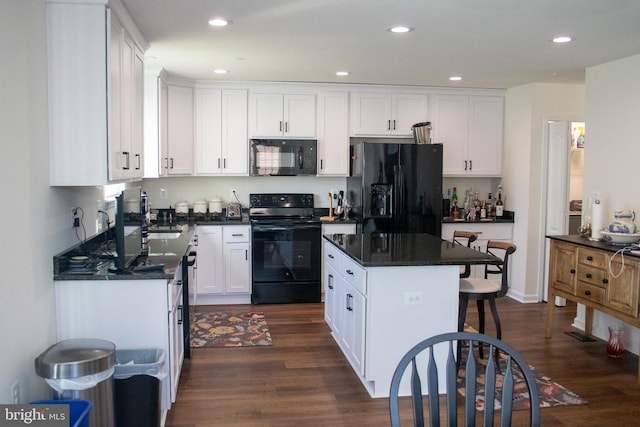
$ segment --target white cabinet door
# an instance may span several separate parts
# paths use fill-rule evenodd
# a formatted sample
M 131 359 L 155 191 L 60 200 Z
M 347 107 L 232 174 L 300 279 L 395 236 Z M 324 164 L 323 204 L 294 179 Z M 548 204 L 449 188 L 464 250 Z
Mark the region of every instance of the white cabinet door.
M 439 143 L 443 144 L 443 175 L 466 175 L 468 167 L 468 155 L 467 151 L 468 143 L 468 97 L 461 95 L 434 95 L 434 107 L 433 105 L 434 123 L 432 133 L 432 139 L 434 143 Z
M 428 99 L 427 95 L 419 94 L 392 94 L 392 117 L 393 123 L 392 134 L 400 136 L 412 136 L 412 126 L 415 124 L 430 121 L 428 107 Z
M 391 99 L 389 95 L 385 93 L 372 93 L 356 92 L 353 97 L 352 124 L 351 134 L 356 135 L 385 135 L 389 134 L 391 127 Z
M 167 127 L 166 156 L 167 160 L 166 167 L 168 175 L 191 175 L 193 172 L 194 132 L 193 107 L 193 88 L 171 85 L 167 85 Z
M 284 94 L 284 112 L 283 116 L 284 126 L 284 131 L 283 136 L 291 137 L 312 138 L 316 137 L 316 96 L 308 94 Z
M 223 174 L 244 175 L 248 174 L 247 104 L 247 90 L 195 89 L 195 96 L 196 101 L 195 110 L 196 148 L 196 174 L 219 175 Z
M 247 293 L 251 292 L 250 257 L 250 247 L 249 243 L 224 243 L 224 250 L 225 276 L 225 293 Z
M 352 113 L 353 117 L 351 135 L 358 135 L 386 136 L 390 135 L 401 136 L 412 136 L 411 125 L 429 120 L 428 113 L 428 96 L 424 94 L 373 92 L 355 92 Z
M 349 94 L 345 92 L 323 92 L 318 95 L 318 133 L 317 137 L 318 159 L 317 175 L 332 176 L 349 176 Z
M 222 174 L 244 175 L 248 175 L 248 96 L 246 90 L 222 90 L 222 97 Z
M 198 252 L 197 256 L 198 267 L 196 271 L 197 278 L 195 294 L 221 294 L 225 291 L 224 284 L 224 263 L 222 262 L 223 256 L 223 226 L 198 226 L 196 232 L 198 239 Z
M 196 174 L 213 174 L 222 172 L 222 95 L 221 90 L 213 89 L 195 89 L 195 117 L 196 151 Z
M 337 327 L 337 295 L 338 289 L 336 289 L 336 282 L 339 276 L 335 269 L 326 263 L 323 263 L 325 271 L 324 276 L 324 288 L 325 320 L 335 334 L 339 334 L 339 330 Z
M 502 163 L 503 134 L 504 112 L 504 97 L 490 96 L 471 96 L 469 100 L 469 141 L 468 156 L 470 160 L 470 174 L 477 176 L 500 176 Z
M 434 119 L 434 127 L 432 133 L 432 138 L 435 143 L 442 143 L 444 147 L 443 160 L 443 175 L 448 176 L 500 176 L 502 159 L 504 112 L 504 99 L 500 96 L 435 94 L 433 103 Z
M 348 306 L 346 311 L 348 319 L 347 325 L 349 329 L 347 333 L 350 335 L 350 351 L 351 361 L 355 371 L 360 375 L 364 375 L 364 362 L 365 340 L 365 324 L 366 298 L 352 287 L 348 285 Z
M 183 324 L 184 320 L 183 315 L 182 296 L 183 288 L 180 284 L 180 289 L 168 315 L 169 345 L 170 380 L 171 402 L 175 402 L 177 394 L 179 379 L 184 358 L 184 337 Z M 170 287 L 177 285 L 169 284 Z
M 252 93 L 250 97 L 250 115 L 249 124 L 251 137 L 283 137 L 314 138 L 316 134 L 316 98 L 314 94 Z
M 109 76 L 109 179 L 113 181 L 133 179 L 142 177 L 143 117 L 143 54 L 124 27 L 119 22 L 115 15 L 110 15 Z

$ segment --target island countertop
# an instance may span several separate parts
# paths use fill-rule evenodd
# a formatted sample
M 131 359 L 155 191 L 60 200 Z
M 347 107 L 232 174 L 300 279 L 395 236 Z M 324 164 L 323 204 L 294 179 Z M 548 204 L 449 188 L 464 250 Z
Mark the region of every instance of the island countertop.
M 325 240 L 330 242 L 355 261 L 364 267 L 401 266 L 452 265 L 477 264 L 491 264 L 500 262 L 499 258 L 486 253 L 478 251 L 447 241 L 426 233 L 376 233 L 374 234 L 330 234 L 324 235 Z

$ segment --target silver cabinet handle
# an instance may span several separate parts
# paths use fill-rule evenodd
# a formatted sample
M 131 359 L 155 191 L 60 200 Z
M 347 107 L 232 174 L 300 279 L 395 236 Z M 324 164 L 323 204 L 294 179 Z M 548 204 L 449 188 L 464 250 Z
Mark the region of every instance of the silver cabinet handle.
M 174 158 L 170 158 L 170 169 L 173 169 L 174 167 Z
M 135 169 L 138 170 L 142 169 L 141 168 L 141 155 L 139 154 L 135 154 L 135 156 L 137 160 L 137 165 Z
M 471 172 L 472 168 L 472 160 L 469 160 L 469 169 Z

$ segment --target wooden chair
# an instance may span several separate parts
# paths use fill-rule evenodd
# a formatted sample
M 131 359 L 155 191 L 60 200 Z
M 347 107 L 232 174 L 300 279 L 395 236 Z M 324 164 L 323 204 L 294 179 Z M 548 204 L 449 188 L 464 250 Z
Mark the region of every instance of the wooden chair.
M 514 372 L 519 368 L 526 382 L 530 403 L 529 412 L 530 426 L 540 426 L 539 393 L 533 373 L 524 359 L 515 349 L 500 340 L 483 334 L 466 332 L 455 332 L 434 336 L 419 343 L 407 352 L 398 364 L 391 381 L 389 402 L 392 427 L 400 427 L 400 420 L 398 396 L 400 384 L 403 376 L 411 363 L 411 374 L 410 378 L 413 426 L 425 426 L 425 409 L 422 404 L 427 406 L 427 418 L 430 426 L 440 426 L 441 417 L 439 392 L 443 385 L 438 383 L 438 368 L 446 370 L 446 394 L 442 418 L 446 418 L 448 426 L 458 426 L 458 401 L 461 397 L 457 392 L 458 362 L 454 354 L 454 346 L 461 345 L 469 350 L 463 368 L 465 376 L 464 412 L 464 422 L 460 421 L 460 425 L 475 426 L 477 389 L 476 381 L 479 376 L 484 374 L 485 395 L 495 396 L 496 391 L 501 391 L 502 396 L 500 414 L 501 426 L 510 426 L 512 417 L 514 386 Z M 491 357 L 487 360 L 485 370 L 479 368 L 474 349 L 477 343 L 489 344 L 491 350 L 495 349 L 500 351 L 506 360 L 503 382 L 497 374 L 496 358 Z M 494 421 L 495 399 L 485 399 L 483 419 L 485 426 L 492 426 Z M 443 357 L 434 356 L 435 346 L 440 353 L 446 353 L 446 365 Z M 423 400 L 422 391 L 423 383 L 427 386 L 428 396 Z M 426 375 L 424 381 L 419 377 L 422 372 Z
M 463 231 L 459 230 L 455 230 L 453 237 L 453 243 L 462 245 L 470 248 L 472 243 L 477 240 L 478 236 L 476 232 Z M 466 278 L 470 276 L 471 268 L 469 264 L 460 267 L 460 278 Z
M 479 332 L 484 334 L 485 328 L 485 323 L 484 300 L 488 301 L 495 324 L 497 338 L 501 340 L 501 325 L 495 302 L 496 298 L 504 297 L 508 290 L 508 276 L 509 258 L 516 250 L 516 245 L 510 242 L 498 241 L 493 241 L 489 240 L 487 244 L 487 252 L 502 259 L 501 265 L 493 265 L 489 264 L 485 265 L 485 271 L 484 278 L 460 278 L 458 331 L 462 331 L 465 323 L 467 308 L 469 300 L 477 300 L 479 323 Z M 489 275 L 498 275 L 502 275 L 500 280 L 493 280 L 488 278 Z

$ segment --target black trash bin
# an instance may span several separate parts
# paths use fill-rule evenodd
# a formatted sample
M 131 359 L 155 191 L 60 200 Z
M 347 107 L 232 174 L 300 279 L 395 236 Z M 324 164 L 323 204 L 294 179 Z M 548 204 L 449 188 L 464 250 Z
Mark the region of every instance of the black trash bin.
M 120 427 L 141 426 L 160 426 L 161 418 L 161 380 L 168 375 L 165 365 L 165 355 L 163 349 L 136 349 L 134 350 L 116 350 L 116 361 L 114 374 L 115 402 L 115 412 L 116 426 Z

